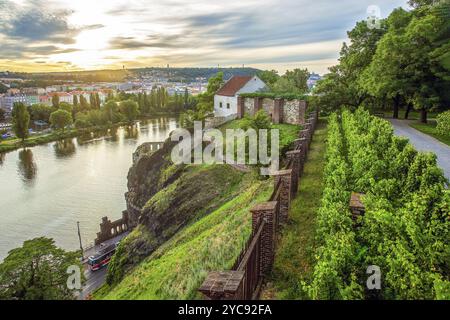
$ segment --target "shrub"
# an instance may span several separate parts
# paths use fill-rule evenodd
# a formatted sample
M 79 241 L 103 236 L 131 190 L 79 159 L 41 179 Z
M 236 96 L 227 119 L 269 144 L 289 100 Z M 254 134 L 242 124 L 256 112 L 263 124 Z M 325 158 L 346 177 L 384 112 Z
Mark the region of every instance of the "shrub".
M 450 111 L 447 111 L 442 113 L 437 116 L 437 128 L 436 128 L 439 134 L 447 136 L 450 136 Z

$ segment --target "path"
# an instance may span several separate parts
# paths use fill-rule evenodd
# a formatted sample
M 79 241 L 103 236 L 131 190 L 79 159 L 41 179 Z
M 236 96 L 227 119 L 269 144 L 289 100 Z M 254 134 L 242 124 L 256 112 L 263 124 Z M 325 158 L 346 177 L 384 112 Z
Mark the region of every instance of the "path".
M 320 206 L 323 188 L 323 174 L 325 162 L 325 141 L 327 134 L 326 124 L 323 120 L 319 120 L 308 154 L 306 163 L 302 174 L 299 180 L 299 186 L 297 195 L 291 204 L 289 223 L 285 225 L 276 246 L 275 260 L 273 270 L 261 295 L 261 299 L 274 299 L 283 300 L 302 299 L 306 298 L 300 285 L 301 281 L 306 279 L 311 272 L 313 264 L 314 242 L 316 231 L 316 221 L 317 211 Z
M 437 155 L 437 160 L 438 164 L 443 170 L 446 177 L 450 180 L 450 147 L 434 138 L 415 129 L 410 126 L 411 121 L 407 120 L 389 119 L 392 124 L 394 128 L 395 134 L 399 136 L 403 136 L 409 139 L 411 143 L 417 150 L 421 151 L 432 152 Z
M 86 280 L 83 289 L 81 293 L 80 299 L 85 299 L 90 294 L 103 285 L 106 279 L 107 269 L 106 267 L 96 271 L 91 271 L 87 264 L 87 258 L 97 252 L 102 246 L 98 245 L 88 249 L 84 251 L 84 255 L 85 259 L 83 262 L 85 269 L 84 273 Z M 129 234 L 129 232 L 125 232 L 103 243 L 103 246 L 107 246 L 121 240 Z

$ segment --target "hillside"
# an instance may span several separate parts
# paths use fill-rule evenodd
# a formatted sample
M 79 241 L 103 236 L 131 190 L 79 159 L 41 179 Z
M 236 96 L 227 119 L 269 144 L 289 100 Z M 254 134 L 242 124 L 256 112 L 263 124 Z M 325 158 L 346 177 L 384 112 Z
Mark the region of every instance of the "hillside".
M 129 178 L 133 176 L 132 172 L 139 173 L 140 184 L 132 183 L 128 186 L 137 191 L 143 183 L 148 186 L 160 186 L 158 191 L 150 195 L 144 191 L 140 193 L 141 200 L 149 196 L 145 204 L 138 226 L 120 245 L 109 267 L 107 280 L 108 284 L 95 293 L 95 299 L 186 299 L 199 297 L 197 291 L 208 271 L 231 268 L 251 231 L 251 216 L 249 211 L 254 205 L 267 199 L 272 191 L 273 183 L 272 179 L 261 179 L 256 170 L 241 172 L 228 165 L 213 165 L 187 166 L 180 168 L 170 164 L 163 154 L 168 150 L 156 152 L 150 156 L 142 154 L 130 171 Z M 279 125 L 282 148 L 293 143 L 300 127 L 291 125 Z M 236 121 L 224 126 L 228 128 L 237 126 L 240 122 Z M 157 157 L 160 163 L 154 164 Z M 177 178 L 171 179 L 172 175 Z

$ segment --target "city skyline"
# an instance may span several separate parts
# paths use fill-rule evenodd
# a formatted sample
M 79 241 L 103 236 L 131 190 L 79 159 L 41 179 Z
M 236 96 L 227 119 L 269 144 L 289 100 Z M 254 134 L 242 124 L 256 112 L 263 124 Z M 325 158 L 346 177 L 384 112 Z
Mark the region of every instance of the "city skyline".
M 0 70 L 27 72 L 44 72 L 107 69 L 133 68 L 171 65 L 177 67 L 245 66 L 263 69 L 274 69 L 280 72 L 298 67 L 324 74 L 329 66 L 336 64 L 341 46 L 346 39 L 346 30 L 367 16 L 367 8 L 371 5 L 379 6 L 383 18 L 395 7 L 406 6 L 407 0 L 386 1 L 365 1 L 347 0 L 334 6 L 328 0 L 317 3 L 290 0 L 272 1 L 230 1 L 225 4 L 217 4 L 202 0 L 189 1 L 167 0 L 157 2 L 141 1 L 46 1 L 44 7 L 41 1 L 0 0 L 0 10 L 3 14 L 0 20 Z

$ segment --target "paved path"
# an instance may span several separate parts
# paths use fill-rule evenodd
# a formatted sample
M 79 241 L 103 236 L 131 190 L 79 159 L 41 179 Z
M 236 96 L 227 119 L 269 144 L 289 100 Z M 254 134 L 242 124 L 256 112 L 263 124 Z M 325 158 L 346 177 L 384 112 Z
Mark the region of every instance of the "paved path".
M 106 279 L 107 271 L 106 267 L 101 268 L 100 270 L 94 271 L 90 270 L 87 264 L 87 257 L 94 254 L 101 249 L 101 247 L 110 245 L 111 244 L 117 242 L 121 240 L 129 234 L 129 232 L 126 232 L 114 238 L 104 242 L 102 246 L 98 245 L 88 249 L 84 253 L 85 259 L 83 262 L 85 269 L 84 273 L 86 280 L 82 291 L 79 299 L 86 299 L 90 294 L 103 285 Z
M 445 176 L 450 180 L 450 147 L 434 138 L 415 129 L 410 126 L 411 121 L 406 120 L 388 119 L 394 127 L 395 135 L 407 137 L 417 150 L 421 151 L 434 152 L 437 156 L 437 160 L 438 164 L 444 171 Z

